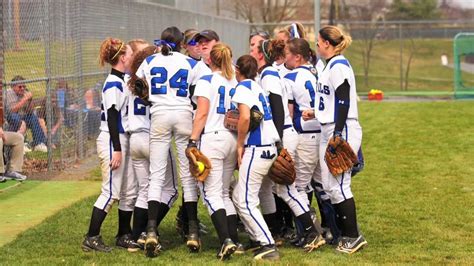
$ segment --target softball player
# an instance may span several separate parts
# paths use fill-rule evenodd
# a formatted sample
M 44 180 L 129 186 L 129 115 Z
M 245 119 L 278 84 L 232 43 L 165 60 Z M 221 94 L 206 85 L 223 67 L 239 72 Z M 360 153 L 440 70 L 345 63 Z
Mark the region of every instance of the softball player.
M 313 151 L 319 147 L 321 127 L 317 119 L 313 119 L 306 121 L 303 120 L 302 115 L 303 110 L 313 110 L 315 101 L 316 71 L 308 61 L 311 56 L 311 52 L 308 41 L 301 39 L 293 39 L 287 43 L 286 52 L 286 64 L 294 69 L 284 77 L 294 102 L 294 113 L 293 118 L 294 126 L 299 135 L 298 145 L 296 151 L 296 173 L 297 175 L 295 183 L 301 197 L 305 202 L 306 206 L 309 206 L 309 201 L 306 193 L 312 190 L 310 184 L 312 179 L 320 180 L 319 155 Z
M 125 72 L 129 70 L 130 61 L 133 53 L 131 47 L 118 39 L 109 38 L 102 42 L 100 50 L 100 65 L 107 63 L 112 66 L 111 72 L 106 79 L 102 91 L 101 118 L 100 133 L 97 140 L 97 148 L 100 161 L 103 179 L 101 193 L 94 205 L 88 232 L 82 244 L 82 250 L 91 251 L 111 252 L 111 248 L 103 243 L 100 233 L 101 225 L 114 202 L 119 200 L 119 228 L 115 245 L 126 248 L 137 248 L 137 244 L 132 240 L 130 224 L 133 208 L 135 203 L 136 189 L 131 165 L 129 149 L 129 136 L 127 132 L 127 115 L 128 89 L 124 80 Z
M 353 69 L 342 53 L 351 43 L 351 37 L 343 33 L 337 26 L 326 26 L 319 31 L 317 46 L 318 52 L 326 61 L 326 65 L 318 79 L 317 103 L 315 107 L 316 116 L 322 125 L 321 142 L 319 149 L 323 188 L 328 195 L 335 210 L 342 236 L 336 250 L 345 253 L 354 253 L 368 243 L 359 232 L 357 227 L 356 208 L 351 188 L 351 170 L 339 176 L 331 176 L 323 157 L 330 137 L 337 136 L 342 136 L 350 145 L 354 151 L 358 151 L 360 147 L 362 138 L 362 129 L 358 121 L 356 84 Z
M 197 184 L 195 179 L 190 175 L 188 161 L 185 155 L 185 151 L 192 128 L 192 108 L 188 93 L 189 85 L 197 82 L 196 68 L 196 61 L 178 52 L 183 39 L 183 35 L 176 26 L 163 30 L 159 43 L 162 45 L 160 53 L 147 57 L 137 71 L 137 77 L 147 79 L 149 91 L 149 100 L 152 105 L 150 109 L 151 114 L 150 137 L 150 177 L 148 195 L 148 215 L 147 234 L 145 246 L 148 256 L 155 256 L 159 246 L 157 230 L 158 222 L 157 217 L 164 217 L 169 209 L 167 202 L 162 202 L 164 185 L 167 179 L 166 172 L 168 153 L 171 146 L 172 137 L 174 137 L 178 156 L 179 172 L 184 193 L 185 207 L 189 221 L 189 231 L 187 245 L 192 251 L 197 251 L 200 247 L 199 233 L 197 217 Z
M 135 95 L 130 95 L 128 106 L 128 117 L 130 137 L 130 150 L 133 168 L 138 185 L 137 198 L 134 210 L 132 234 L 134 240 L 142 247 L 145 243 L 145 234 L 148 217 L 148 188 L 150 172 L 149 168 L 150 164 L 149 138 L 150 120 L 150 114 L 149 107 L 145 102 Z M 165 175 L 172 178 L 167 178 L 163 189 L 167 193 L 162 193 L 162 197 L 161 202 L 166 202 L 170 208 L 178 196 L 176 170 L 174 156 L 170 149 L 166 174 Z M 138 68 L 145 59 L 155 53 L 157 47 L 151 46 L 137 45 L 135 40 L 129 42 L 132 48 L 136 46 L 131 67 L 131 76 L 128 82 L 130 90 L 134 88 L 134 84 L 137 78 L 135 74 Z
M 285 44 L 280 40 L 272 40 L 270 41 L 262 41 L 259 47 L 259 52 L 257 62 L 261 71 L 259 81 L 264 91 L 268 94 L 274 123 L 283 141 L 283 145 L 289 152 L 294 159 L 298 144 L 298 135 L 294 129 L 288 109 L 288 104 L 282 104 L 288 102 L 288 96 L 277 71 L 272 65 L 275 59 L 284 55 Z M 302 225 L 304 241 L 301 245 L 308 249 L 313 250 L 324 244 L 325 242 L 321 235 L 321 228 L 315 229 L 319 224 L 314 224 L 311 218 L 309 206 L 305 202 L 306 194 L 303 198 L 296 189 L 294 184 L 290 185 L 275 185 L 277 195 L 288 205 L 296 218 L 297 222 Z M 268 221 L 275 220 L 270 214 L 267 220 L 267 224 L 272 224 Z M 261 206 L 265 218 L 265 205 Z M 273 225 L 278 226 L 274 222 Z M 279 121 L 275 118 L 280 118 Z
M 280 141 L 277 131 L 273 123 L 271 110 L 266 92 L 254 80 L 257 74 L 257 61 L 249 55 L 244 55 L 237 60 L 236 75 L 239 82 L 231 101 L 237 105 L 240 113 L 237 144 L 237 156 L 239 167 L 239 178 L 233 192 L 233 201 L 241 218 L 253 241 L 258 241 L 261 247 L 254 252 L 254 260 L 272 260 L 279 259 L 279 254 L 275 246 L 275 242 L 263 217 L 258 208 L 258 204 L 265 205 L 274 200 L 272 193 L 272 181 L 265 176 L 275 159 L 277 151 L 275 143 Z M 256 108 L 263 114 L 263 118 L 258 128 L 248 133 L 250 108 Z
M 236 162 L 236 135 L 223 126 L 225 114 L 231 107 L 231 96 L 235 90 L 236 83 L 232 63 L 232 55 L 230 47 L 220 43 L 213 47 L 210 54 L 210 66 L 213 73 L 202 77 L 197 83 L 194 96 L 197 106 L 190 142 L 195 144 L 200 137 L 199 148 L 211 161 L 212 168 L 209 175 L 205 181 L 199 183 L 202 194 L 222 246 L 217 255 L 219 259 L 227 259 L 238 248 L 234 242 L 238 242 L 237 229 L 237 224 L 229 225 L 229 221 L 236 221 L 236 217 L 227 217 L 237 215 L 229 194 L 229 190 Z M 233 232 L 229 232 L 232 227 Z

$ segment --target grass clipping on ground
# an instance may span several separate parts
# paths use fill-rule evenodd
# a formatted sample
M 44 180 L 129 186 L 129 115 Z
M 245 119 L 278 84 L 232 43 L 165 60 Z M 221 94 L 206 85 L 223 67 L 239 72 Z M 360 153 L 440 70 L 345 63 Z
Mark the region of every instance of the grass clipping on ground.
M 373 103 L 360 103 L 361 122 L 363 129 L 363 145 L 367 168 L 353 179 L 353 189 L 358 210 L 358 223 L 369 244 L 367 248 L 351 256 L 336 254 L 333 247 L 328 246 L 307 255 L 301 250 L 286 245 L 281 248 L 281 264 L 364 264 L 397 263 L 448 264 L 471 264 L 474 251 L 474 207 L 474 167 L 472 163 L 474 142 L 472 116 L 474 109 L 472 102 Z M 83 253 L 79 247 L 88 225 L 95 196 L 79 202 L 49 218 L 41 224 L 23 233 L 14 241 L 0 249 L 0 261 L 9 264 L 16 263 L 39 264 L 140 264 L 150 262 L 142 253 L 130 254 L 124 250 L 116 249 L 111 254 Z M 174 220 L 177 209 L 176 205 L 164 220 L 160 229 L 164 252 L 151 261 L 156 263 L 169 264 L 216 264 L 215 255 L 219 246 L 215 232 L 203 237 L 203 251 L 198 254 L 190 254 L 176 233 L 174 227 Z M 106 243 L 113 246 L 117 227 L 116 206 L 110 213 L 103 225 L 102 234 Z M 213 228 L 207 210 L 199 203 L 199 216 L 208 227 Z M 252 264 L 252 255 L 246 254 L 232 259 L 229 263 Z M 245 243 L 248 238 L 241 233 L 241 241 Z M 42 201 L 41 194 L 34 200 Z

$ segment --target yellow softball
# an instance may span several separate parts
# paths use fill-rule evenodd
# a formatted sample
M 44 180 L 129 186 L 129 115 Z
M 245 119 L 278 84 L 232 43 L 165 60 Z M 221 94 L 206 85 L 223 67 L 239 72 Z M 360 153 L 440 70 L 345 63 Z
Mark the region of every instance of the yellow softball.
M 199 172 L 199 173 L 203 173 L 203 172 L 205 168 L 204 164 L 202 162 L 198 161 L 197 164 Z

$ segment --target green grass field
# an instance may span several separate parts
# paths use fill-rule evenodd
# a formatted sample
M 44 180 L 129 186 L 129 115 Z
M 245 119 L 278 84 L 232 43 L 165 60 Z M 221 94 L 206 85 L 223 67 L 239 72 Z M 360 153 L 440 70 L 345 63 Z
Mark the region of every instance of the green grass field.
M 474 142 L 472 135 L 474 128 L 471 117 L 474 112 L 474 105 L 470 101 L 444 102 L 401 103 L 380 103 L 360 102 L 361 123 L 364 131 L 363 144 L 367 168 L 353 180 L 353 189 L 358 209 L 358 222 L 369 244 L 362 252 L 349 256 L 336 254 L 332 247 L 327 246 L 308 255 L 299 250 L 285 245 L 281 250 L 281 265 L 349 264 L 472 264 L 474 249 L 474 178 L 473 152 Z M 200 254 L 189 254 L 174 230 L 174 219 L 177 208 L 172 209 L 162 224 L 161 233 L 165 251 L 157 258 L 149 260 L 142 253 L 130 254 L 123 250 L 116 249 L 110 254 L 86 253 L 81 251 L 80 244 L 88 226 L 92 206 L 97 196 L 91 196 L 55 213 L 41 223 L 21 233 L 16 239 L 0 248 L 0 264 L 140 264 L 151 263 L 174 264 L 216 264 L 217 238 L 214 231 L 203 238 L 204 248 Z M 37 209 L 41 202 L 56 200 L 61 207 L 62 200 L 49 188 L 43 194 L 39 184 L 33 184 L 36 192 L 28 205 L 11 206 L 5 210 L 9 213 L 22 213 L 24 208 Z M 113 244 L 117 226 L 116 207 L 104 222 L 102 233 L 107 244 Z M 24 191 L 19 187 L 0 193 L 0 203 L 24 198 L 30 190 Z M 237 264 L 252 264 L 251 256 L 247 254 L 233 259 L 228 263 Z M 200 204 L 200 218 L 211 229 L 212 224 L 205 208 Z M 29 217 L 24 217 L 15 224 L 6 224 L 0 218 L 0 226 L 18 227 L 28 223 Z M 97 188 L 89 191 L 98 191 L 100 183 L 96 182 Z M 90 175 L 98 175 L 96 171 Z M 242 241 L 247 239 L 241 235 Z

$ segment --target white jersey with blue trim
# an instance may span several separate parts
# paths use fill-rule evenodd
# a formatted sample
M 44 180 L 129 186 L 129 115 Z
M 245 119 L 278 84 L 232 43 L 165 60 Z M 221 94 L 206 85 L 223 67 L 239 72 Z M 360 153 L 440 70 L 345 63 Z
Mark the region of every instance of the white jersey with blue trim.
M 266 145 L 273 144 L 280 141 L 279 135 L 273 122 L 271 109 L 268 97 L 265 92 L 258 83 L 250 79 L 246 79 L 238 83 L 233 96 L 232 97 L 232 101 L 238 108 L 238 104 L 245 104 L 251 109 L 256 108 L 263 114 L 263 118 L 259 126 L 254 130 L 248 133 L 245 141 L 245 145 Z
M 203 60 L 204 59 L 200 59 L 199 61 L 198 59 L 196 66 L 196 70 L 198 74 L 197 74 L 199 78 L 200 78 L 206 75 L 210 75 L 212 74 L 212 70 L 210 69 L 208 65 L 207 66 Z
M 146 105 L 143 100 L 136 96 L 132 94 L 129 89 L 128 104 L 128 132 L 134 133 L 141 132 L 149 132 L 150 124 L 150 117 L 149 106 Z M 126 84 L 128 84 L 130 79 L 130 75 L 126 74 L 124 79 Z
M 196 85 L 192 101 L 197 102 L 197 97 L 206 97 L 209 101 L 209 111 L 205 126 L 203 133 L 226 130 L 224 131 L 228 131 L 228 129 L 224 127 L 224 120 L 226 112 L 230 109 L 236 109 L 231 103 L 231 98 L 235 90 L 237 83 L 235 78 L 228 80 L 222 76 L 221 72 L 217 71 L 209 75 L 202 76 Z
M 140 78 L 146 78 L 149 88 L 149 100 L 152 104 L 151 109 L 151 113 L 161 110 L 188 110 L 192 111 L 192 106 L 189 97 L 189 86 L 195 84 L 199 78 L 196 66 L 198 62 L 187 56 L 177 52 L 171 52 L 167 57 L 160 53 L 151 55 L 145 59 L 137 71 L 136 75 Z
M 313 133 L 321 130 L 320 122 L 316 119 L 312 119 L 305 122 L 302 118 L 302 112 L 305 110 L 309 110 L 314 109 L 315 104 L 316 84 L 317 81 L 316 76 L 316 71 L 312 65 L 303 65 L 296 68 L 285 76 L 285 80 L 287 88 L 291 94 L 290 99 L 294 100 L 293 124 L 298 133 Z
M 282 78 L 287 74 L 292 71 L 286 67 L 285 63 L 279 64 L 278 65 L 275 61 L 272 65 L 273 67 L 277 69 L 279 73 Z
M 271 93 L 281 96 L 283 105 L 285 118 L 284 119 L 284 126 L 288 126 L 292 125 L 292 120 L 289 112 L 288 103 L 288 94 L 281 78 L 280 74 L 276 68 L 272 66 L 266 66 L 262 71 L 259 76 L 257 81 L 261 86 L 264 91 L 269 95 Z
M 144 101 L 138 97 L 134 95 L 130 95 L 129 100 L 128 109 L 129 107 L 128 118 L 128 127 L 129 131 L 133 133 L 140 132 L 149 132 L 151 123 L 150 118 L 150 106 L 146 105 Z
M 318 105 L 316 105 L 315 111 L 316 115 L 321 123 L 333 123 L 336 121 L 337 113 L 336 105 L 338 100 L 335 94 L 338 87 L 347 79 L 350 86 L 348 119 L 358 119 L 357 97 L 355 76 L 352 68 L 348 60 L 343 55 L 339 55 L 332 58 L 327 63 L 323 71 L 319 74 L 318 87 Z
M 101 95 L 102 100 L 101 105 L 101 119 L 100 130 L 105 132 L 109 132 L 107 120 L 107 110 L 113 106 L 119 112 L 118 123 L 119 129 L 119 133 L 124 133 L 128 131 L 128 107 L 127 109 L 128 99 L 129 95 L 130 95 L 128 87 L 123 79 L 113 74 L 109 74 L 106 79 L 104 83 Z

